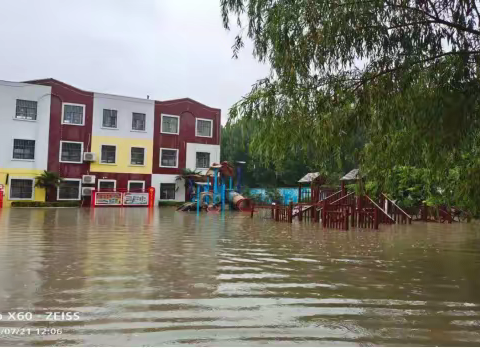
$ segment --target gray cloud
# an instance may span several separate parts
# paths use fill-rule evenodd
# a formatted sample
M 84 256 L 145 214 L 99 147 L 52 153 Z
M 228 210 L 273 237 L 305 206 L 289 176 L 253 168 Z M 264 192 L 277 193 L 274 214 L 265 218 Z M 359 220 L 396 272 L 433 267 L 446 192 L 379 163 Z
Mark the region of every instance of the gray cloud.
M 238 60 L 231 59 L 231 48 L 235 32 L 227 32 L 223 29 L 220 15 L 219 0 L 15 0 L 0 0 L 0 79 L 15 81 L 52 77 L 86 90 L 138 97 L 149 97 L 160 100 L 189 97 L 213 107 L 222 108 L 223 122 L 227 121 L 228 108 L 250 90 L 251 84 L 268 73 L 268 67 L 255 61 L 248 46 L 243 50 Z

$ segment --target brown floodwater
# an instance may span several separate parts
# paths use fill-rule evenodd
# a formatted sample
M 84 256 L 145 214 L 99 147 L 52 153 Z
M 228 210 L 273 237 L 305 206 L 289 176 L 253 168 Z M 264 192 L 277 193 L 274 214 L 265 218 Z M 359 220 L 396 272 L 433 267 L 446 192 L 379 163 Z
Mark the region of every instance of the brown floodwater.
M 325 230 L 308 223 L 276 223 L 240 213 L 210 214 L 181 213 L 169 208 L 149 210 L 144 208 L 54 209 L 0 209 L 0 346 L 36 345 L 100 345 L 117 346 L 218 345 L 226 346 L 293 345 L 313 346 L 326 345 L 480 345 L 480 226 L 472 224 L 434 224 L 415 223 L 409 226 L 382 226 L 379 231 L 359 230 L 343 231 Z

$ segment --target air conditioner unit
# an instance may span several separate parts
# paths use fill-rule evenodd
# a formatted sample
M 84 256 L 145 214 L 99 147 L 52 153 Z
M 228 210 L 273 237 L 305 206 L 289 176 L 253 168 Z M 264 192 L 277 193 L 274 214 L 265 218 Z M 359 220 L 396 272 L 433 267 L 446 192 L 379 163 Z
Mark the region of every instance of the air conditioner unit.
M 96 160 L 96 154 L 92 152 L 84 152 L 84 161 L 87 161 L 92 162 Z
M 95 179 L 96 179 L 95 175 L 83 175 L 82 178 L 82 183 L 85 184 L 95 184 Z
M 94 191 L 94 187 L 83 187 L 82 190 L 82 196 L 91 196 L 92 194 L 93 189 Z

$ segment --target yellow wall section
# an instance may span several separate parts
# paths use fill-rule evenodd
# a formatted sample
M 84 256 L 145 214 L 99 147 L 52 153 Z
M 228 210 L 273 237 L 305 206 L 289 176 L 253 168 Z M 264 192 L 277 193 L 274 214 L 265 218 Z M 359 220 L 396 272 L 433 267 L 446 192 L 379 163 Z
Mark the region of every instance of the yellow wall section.
M 24 202 L 30 200 L 9 200 L 9 188 L 7 178 L 7 173 L 11 179 L 12 177 L 25 178 L 31 178 L 35 179 L 35 177 L 44 172 L 41 170 L 17 169 L 12 169 L 0 168 L 0 184 L 4 185 L 3 207 L 7 207 L 11 206 L 11 203 L 15 201 L 20 201 Z M 35 188 L 34 191 L 34 196 L 32 201 L 45 202 L 45 189 Z
M 126 138 L 106 136 L 92 136 L 92 143 L 91 150 L 96 153 L 96 161 L 91 163 L 90 168 L 90 172 L 132 173 L 147 174 L 152 174 L 153 140 L 149 139 L 130 138 Z M 114 145 L 117 147 L 116 152 L 116 164 L 104 164 L 100 163 L 101 155 L 101 145 Z M 131 147 L 141 147 L 145 148 L 145 165 L 143 166 L 130 165 L 130 159 Z

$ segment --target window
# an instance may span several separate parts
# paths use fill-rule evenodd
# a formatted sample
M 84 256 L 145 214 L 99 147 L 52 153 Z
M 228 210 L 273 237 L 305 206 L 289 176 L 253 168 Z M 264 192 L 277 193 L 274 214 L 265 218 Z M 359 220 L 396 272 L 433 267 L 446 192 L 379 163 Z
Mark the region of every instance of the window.
M 15 118 L 17 119 L 28 120 L 36 120 L 37 118 L 37 103 L 36 101 L 32 101 L 16 99 L 16 113 Z
M 110 179 L 99 179 L 98 182 L 98 187 L 99 191 L 106 191 L 108 192 L 115 191 L 116 187 L 116 180 Z
M 34 193 L 34 179 L 19 179 L 11 178 L 10 181 L 10 197 L 9 195 L 10 200 L 18 199 L 19 200 L 32 200 Z
M 117 110 L 113 110 L 105 109 L 103 111 L 103 118 L 102 127 L 107 128 L 117 128 Z
M 57 191 L 57 199 L 60 200 L 80 200 L 81 196 L 81 180 L 79 179 L 63 179 Z
M 144 190 L 145 186 L 145 181 L 135 181 L 131 180 L 129 181 L 128 182 L 128 191 L 133 192 L 141 192 Z
M 162 120 L 161 125 L 161 133 L 172 134 L 179 134 L 179 116 L 170 115 L 166 115 L 162 114 L 161 116 Z
M 212 130 L 213 120 L 203 119 L 198 119 L 197 117 L 196 122 L 196 136 L 203 137 L 212 137 Z
M 84 105 L 64 103 L 63 106 L 63 111 L 62 124 L 83 125 L 84 125 Z
M 178 167 L 178 149 L 162 149 L 161 147 L 160 152 L 160 167 L 170 167 L 174 168 Z
M 138 165 L 142 166 L 144 165 L 145 149 L 140 147 L 132 147 L 131 150 L 131 165 Z
M 139 131 L 145 131 L 146 117 L 146 115 L 141 113 L 133 113 L 132 118 L 132 130 Z
M 100 163 L 115 164 L 116 162 L 116 146 L 114 145 L 102 145 L 101 148 L 101 158 Z
M 210 166 L 210 153 L 204 152 L 196 152 L 196 168 L 209 168 Z
M 83 143 L 79 142 L 71 142 L 61 141 L 60 146 L 60 162 L 75 163 L 82 163 Z
M 175 199 L 176 184 L 172 183 L 161 183 L 160 186 L 160 199 L 163 200 L 171 200 Z
M 14 139 L 13 150 L 13 159 L 28 160 L 34 160 L 35 158 L 35 140 L 28 140 Z

